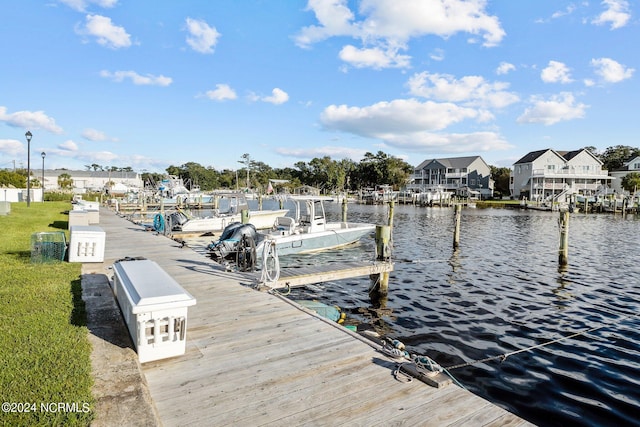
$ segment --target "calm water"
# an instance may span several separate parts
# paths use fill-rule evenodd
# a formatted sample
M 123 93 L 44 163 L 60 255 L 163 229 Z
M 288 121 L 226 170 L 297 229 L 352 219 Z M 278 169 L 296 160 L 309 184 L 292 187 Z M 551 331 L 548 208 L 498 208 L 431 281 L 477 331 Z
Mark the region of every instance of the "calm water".
M 344 308 L 351 322 L 369 323 L 380 332 L 404 342 L 411 353 L 427 355 L 446 368 L 467 363 L 472 365 L 450 369 L 451 374 L 470 391 L 538 425 L 640 425 L 640 397 L 640 266 L 638 262 L 640 218 L 615 216 L 607 214 L 571 214 L 569 228 L 569 264 L 563 271 L 558 268 L 559 214 L 511 209 L 465 209 L 462 214 L 460 248 L 453 251 L 453 210 L 395 205 L 393 247 L 395 271 L 391 274 L 387 310 L 375 311 L 368 296 L 369 278 L 319 284 L 293 291 L 291 298 L 312 298 Z M 372 237 L 360 245 L 321 256 L 300 256 L 282 263 L 309 264 L 336 262 L 345 259 L 373 259 L 374 244 Z M 387 223 L 388 207 L 349 204 L 348 220 Z M 482 363 L 472 363 L 478 360 L 510 353 L 578 333 L 585 333 L 549 345 Z M 341 205 L 332 203 L 326 205 L 330 219 L 340 220 Z M 264 209 L 275 208 L 265 203 Z

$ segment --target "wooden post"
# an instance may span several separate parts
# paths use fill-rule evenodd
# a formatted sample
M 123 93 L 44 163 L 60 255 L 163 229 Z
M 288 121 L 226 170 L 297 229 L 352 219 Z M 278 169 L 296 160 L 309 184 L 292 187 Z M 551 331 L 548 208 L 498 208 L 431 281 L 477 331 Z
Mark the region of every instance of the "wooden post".
M 373 274 L 370 277 L 370 283 L 369 294 L 373 304 L 379 307 L 384 307 L 388 293 L 389 272 L 385 272 L 381 273 Z M 390 241 L 391 237 L 391 226 L 379 225 L 381 226 L 376 226 L 375 243 L 376 241 L 377 255 L 376 260 L 386 262 L 390 261 L 391 253 Z
M 562 266 L 566 266 L 568 262 L 568 252 L 569 230 L 569 211 L 561 211 L 559 223 L 560 227 L 560 235 L 559 258 L 559 264 Z
M 388 224 L 391 230 L 392 230 L 393 226 L 394 208 L 394 202 L 393 200 L 389 202 L 389 213 Z
M 461 203 L 456 203 L 454 209 L 454 219 L 455 227 L 454 229 L 453 248 L 458 250 L 460 238 L 460 232 L 461 210 Z
M 279 207 L 280 209 L 284 209 L 284 198 L 282 197 L 280 198 L 279 199 Z
M 347 221 L 347 210 L 348 206 L 347 205 L 347 201 L 346 197 L 344 197 L 342 203 L 342 222 L 346 223 Z
M 247 224 L 249 221 L 249 210 L 245 209 L 241 210 L 241 220 L 242 224 Z
M 262 195 L 263 194 L 259 194 L 258 197 L 258 210 L 261 211 L 262 211 L 263 206 Z

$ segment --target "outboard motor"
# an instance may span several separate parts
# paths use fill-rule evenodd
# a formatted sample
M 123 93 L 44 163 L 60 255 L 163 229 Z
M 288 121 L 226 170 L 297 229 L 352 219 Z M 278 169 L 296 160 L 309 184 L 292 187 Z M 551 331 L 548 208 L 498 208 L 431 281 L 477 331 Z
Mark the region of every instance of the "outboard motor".
M 258 238 L 258 234 L 253 224 L 244 224 L 240 222 L 235 222 L 228 225 L 223 231 L 217 242 L 213 242 L 207 246 L 208 251 L 211 257 L 218 262 L 222 262 L 226 259 L 235 261 L 236 265 L 243 271 L 247 271 L 255 266 L 256 252 L 255 248 Z
M 181 226 L 189 220 L 188 216 L 184 212 L 180 211 L 176 211 L 167 215 L 167 222 L 171 227 L 172 231 L 181 231 Z

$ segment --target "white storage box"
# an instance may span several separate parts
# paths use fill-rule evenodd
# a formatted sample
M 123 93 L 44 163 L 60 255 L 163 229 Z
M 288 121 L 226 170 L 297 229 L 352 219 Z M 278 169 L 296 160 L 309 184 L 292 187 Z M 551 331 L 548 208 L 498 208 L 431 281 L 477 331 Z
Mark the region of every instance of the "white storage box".
M 97 209 L 87 209 L 88 219 L 88 223 L 91 224 L 98 224 L 99 222 L 99 210 Z
M 96 201 L 91 202 L 91 201 L 80 200 L 74 205 L 73 209 L 76 210 L 98 210 L 100 206 L 100 203 Z
M 156 263 L 147 259 L 120 260 L 114 264 L 113 289 L 141 363 L 181 355 L 185 352 L 188 307 L 196 304 L 196 300 Z
M 106 234 L 102 228 L 97 226 L 78 225 L 70 226 L 70 238 L 68 250 L 68 256 L 69 262 L 103 262 L 104 258 Z
M 69 211 L 69 216 L 68 225 L 70 230 L 72 226 L 78 225 L 83 226 L 89 226 L 89 218 L 87 210 L 78 210 L 74 209 L 74 210 Z

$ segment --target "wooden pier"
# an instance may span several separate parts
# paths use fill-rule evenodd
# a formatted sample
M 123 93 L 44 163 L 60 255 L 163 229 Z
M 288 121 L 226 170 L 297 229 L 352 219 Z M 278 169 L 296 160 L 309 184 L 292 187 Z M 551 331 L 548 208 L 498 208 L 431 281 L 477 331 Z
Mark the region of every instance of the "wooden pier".
M 272 283 L 265 284 L 266 287 L 276 289 L 297 287 L 317 283 L 376 274 L 393 271 L 393 263 L 380 261 L 364 262 L 354 262 L 349 262 L 333 263 L 315 266 L 309 266 L 298 268 L 285 268 L 281 270 L 278 280 Z
M 453 384 L 440 388 L 432 387 L 418 380 L 407 382 L 396 380 L 392 374 L 398 363 L 380 351 L 375 343 L 335 323 L 311 314 L 296 304 L 274 294 L 254 290 L 247 275 L 227 272 L 207 257 L 118 216 L 109 210 L 101 209 L 99 225 L 106 231 L 105 262 L 83 265 L 83 274 L 111 274 L 109 268 L 116 260 L 128 257 L 144 257 L 156 262 L 198 300 L 196 306 L 189 307 L 186 352 L 183 356 L 142 364 L 141 369 L 158 418 L 163 426 L 212 425 L 408 425 L 414 426 L 479 425 L 532 425 L 518 417 Z M 125 403 L 113 409 L 120 412 L 129 410 Z M 127 390 L 119 390 L 123 395 L 122 402 L 127 402 Z M 108 420 L 109 414 L 102 414 L 101 418 Z

